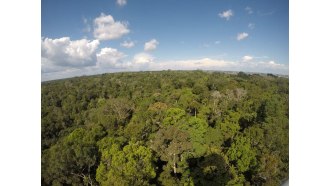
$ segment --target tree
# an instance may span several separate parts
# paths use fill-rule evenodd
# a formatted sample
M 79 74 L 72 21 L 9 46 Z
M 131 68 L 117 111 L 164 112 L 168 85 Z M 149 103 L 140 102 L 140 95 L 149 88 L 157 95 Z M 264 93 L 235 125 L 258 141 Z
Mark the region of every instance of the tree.
M 205 137 L 205 141 L 206 145 L 210 148 L 218 148 L 223 145 L 224 141 L 224 135 L 223 137 L 222 132 L 221 130 L 218 126 L 214 128 L 210 127 L 208 127 L 207 130 Z
M 184 118 L 186 113 L 185 112 L 185 111 L 179 108 L 169 108 L 166 112 L 165 116 L 166 116 L 163 121 L 163 125 L 165 126 L 174 125 L 179 125 L 184 122 Z
M 155 122 L 159 122 L 164 119 L 165 111 L 166 111 L 168 107 L 166 103 L 158 102 L 151 104 L 148 109 L 149 115 L 150 118 Z
M 256 165 L 256 155 L 255 151 L 251 148 L 250 141 L 249 139 L 241 135 L 236 137 L 227 152 L 227 155 L 230 161 L 235 164 L 239 173 L 242 173 L 246 171 L 250 168 Z
M 187 111 L 187 113 L 192 114 L 190 115 L 196 116 L 198 112 L 199 106 L 200 108 L 200 103 L 198 102 L 199 98 L 199 96 L 195 94 L 193 94 L 191 89 L 187 88 L 183 89 L 182 89 L 180 97 L 178 101 L 179 106 Z
M 111 129 L 113 130 L 118 128 L 118 127 L 128 123 L 132 115 L 134 109 L 134 105 L 127 99 L 123 98 L 118 98 L 114 99 L 110 99 L 106 100 L 102 99 L 98 101 L 98 107 L 94 109 L 91 109 L 89 113 L 89 120 L 92 122 L 97 123 L 103 126 L 107 129 Z
M 189 159 L 189 166 L 194 169 L 192 169 L 192 177 L 194 181 L 194 185 L 205 185 L 209 186 L 226 185 L 228 181 L 229 181 L 231 176 L 230 174 L 229 167 L 223 155 L 222 155 L 218 153 L 212 153 L 200 158 L 195 158 Z
M 246 73 L 242 72 L 240 72 L 236 75 L 238 75 L 238 77 L 244 78 L 248 78 L 249 77 Z
M 140 145 L 140 142 L 134 142 L 136 143 L 129 142 L 129 144 L 125 146 L 121 149 L 119 145 L 114 143 L 109 147 L 101 150 L 102 155 L 101 162 L 97 170 L 96 180 L 102 185 L 121 185 L 125 186 L 136 185 L 149 185 L 149 181 L 156 176 L 153 163 L 152 165 L 153 158 L 151 150 L 144 146 Z
M 238 121 L 239 121 L 239 113 L 231 111 L 228 111 L 224 117 L 223 116 L 223 121 L 219 120 L 216 124 L 216 127 L 220 129 L 222 135 L 224 140 L 225 141 L 229 139 L 234 139 L 232 138 L 236 135 L 240 128 Z
M 71 184 L 73 185 L 78 184 L 91 185 L 95 184 L 95 172 L 98 160 L 97 154 L 98 150 L 96 142 L 105 135 L 104 130 L 100 127 L 96 127 L 89 131 L 85 129 L 81 128 L 76 129 L 62 140 L 57 143 L 44 153 L 42 157 L 42 177 L 46 184 L 52 184 L 57 183 L 62 184 Z
M 172 126 L 176 127 L 182 131 L 188 133 L 189 137 L 188 141 L 192 143 L 193 147 L 193 151 L 192 152 L 195 156 L 199 156 L 205 153 L 207 146 L 205 143 L 205 134 L 207 130 L 208 125 L 206 121 L 202 119 L 195 117 L 185 117 L 185 111 L 178 108 L 169 108 L 166 115 L 167 116 L 162 123 L 166 126 L 164 127 Z
M 278 174 L 280 171 L 280 167 L 279 165 L 281 161 L 280 160 L 280 156 L 279 158 L 276 154 L 264 153 L 266 154 L 262 154 L 260 159 L 258 163 L 258 170 L 254 177 L 253 176 L 252 180 L 255 184 L 276 185 L 280 185 L 281 181 L 279 178 Z
M 171 166 L 173 170 L 174 175 L 175 174 L 183 172 L 186 165 L 185 162 L 189 155 L 192 151 L 192 145 L 190 141 L 189 140 L 189 134 L 186 132 L 181 130 L 174 126 L 168 126 L 170 127 L 160 129 L 156 134 L 156 137 L 152 140 L 151 144 L 151 148 L 159 155 L 161 160 L 164 161 L 168 162 L 167 164 Z
M 178 126 L 181 130 L 186 131 L 188 132 L 189 136 L 189 140 L 192 144 L 193 148 L 193 155 L 196 157 L 198 157 L 202 155 L 206 152 L 207 147 L 205 139 L 205 133 L 206 135 L 208 125 L 206 121 L 202 119 L 194 117 L 192 117 L 188 119 L 188 121 L 183 124 Z

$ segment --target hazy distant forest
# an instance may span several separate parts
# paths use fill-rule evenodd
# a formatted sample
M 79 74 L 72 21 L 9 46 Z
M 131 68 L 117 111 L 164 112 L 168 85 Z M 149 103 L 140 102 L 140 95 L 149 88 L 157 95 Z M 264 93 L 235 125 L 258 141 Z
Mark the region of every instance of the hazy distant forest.
M 288 178 L 289 166 L 289 78 L 267 74 L 247 74 L 242 72 L 235 74 L 199 71 L 168 71 L 155 72 L 128 72 L 88 76 L 45 82 L 41 84 L 42 96 L 41 112 L 42 121 L 41 125 L 42 171 L 41 179 L 42 185 L 113 185 L 118 186 L 171 185 L 279 185 Z

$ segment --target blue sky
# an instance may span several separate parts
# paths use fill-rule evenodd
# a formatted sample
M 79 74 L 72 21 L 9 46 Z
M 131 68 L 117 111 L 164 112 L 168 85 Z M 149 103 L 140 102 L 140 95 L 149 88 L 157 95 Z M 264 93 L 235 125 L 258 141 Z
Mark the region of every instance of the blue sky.
M 289 11 L 288 0 L 158 0 L 42 0 L 41 28 L 42 76 L 42 81 L 84 75 L 88 75 L 108 72 L 170 69 L 191 70 L 199 69 L 210 70 L 226 70 L 288 74 L 289 33 L 288 20 Z

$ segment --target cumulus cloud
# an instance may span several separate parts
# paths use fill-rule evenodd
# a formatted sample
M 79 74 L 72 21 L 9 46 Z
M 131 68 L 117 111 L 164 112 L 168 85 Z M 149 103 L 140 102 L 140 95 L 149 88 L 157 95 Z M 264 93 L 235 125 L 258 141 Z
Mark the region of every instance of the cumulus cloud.
M 237 40 L 239 41 L 244 39 L 248 37 L 248 33 L 242 32 L 244 33 L 239 33 L 237 36 Z
M 41 57 L 41 72 L 44 73 L 50 73 L 62 71 L 66 69 L 67 68 L 69 67 L 59 66 L 55 65 L 52 61 L 47 58 L 43 57 Z
M 194 70 L 198 69 L 202 70 L 225 71 L 234 71 L 255 72 L 281 74 L 288 74 L 288 66 L 283 64 L 278 63 L 272 60 L 266 61 L 256 61 L 252 60 L 244 62 L 245 61 L 231 61 L 220 59 L 205 58 L 197 59 L 174 60 L 166 61 L 159 61 L 149 54 L 144 52 L 136 54 L 131 60 L 124 61 L 125 55 L 115 49 L 109 48 L 104 48 L 98 54 L 98 65 L 79 68 L 53 69 L 54 71 L 47 73 L 42 73 L 42 81 L 76 76 L 97 74 L 110 72 L 129 71 L 162 70 L 172 69 L 173 70 Z M 102 67 L 100 63 L 110 66 L 110 68 Z
M 153 63 L 154 59 L 155 58 L 151 55 L 147 53 L 141 52 L 143 53 L 140 53 L 136 54 L 133 58 L 133 64 L 137 64 L 139 65 L 144 64 L 148 64 Z
M 42 38 L 41 43 L 41 65 L 42 79 L 43 81 L 55 79 L 71 77 L 75 76 L 88 75 L 117 71 L 126 69 L 128 66 L 124 59 L 126 55 L 114 48 L 107 47 L 101 49 L 98 53 L 97 50 L 99 45 L 99 41 L 95 40 L 91 41 L 86 39 L 76 40 L 72 40 L 68 37 L 58 38 L 59 39 Z
M 45 70 L 52 66 L 60 66 L 73 67 L 90 66 L 95 65 L 96 61 L 96 51 L 99 45 L 99 41 L 95 40 L 91 41 L 86 39 L 76 40 L 71 41 L 69 37 L 64 37 L 57 39 L 43 38 L 41 42 L 41 50 L 42 64 Z
M 255 28 L 255 24 L 253 23 L 249 23 L 248 26 L 251 30 Z
M 253 57 L 248 55 L 242 57 L 242 61 L 245 62 L 253 60 Z
M 250 62 L 246 63 L 245 62 L 247 71 L 256 72 L 272 73 L 287 74 L 288 74 L 288 66 L 283 64 L 277 63 L 275 61 L 271 60 L 272 61 L 266 61 Z
M 125 6 L 127 4 L 127 0 L 117 0 L 116 3 L 120 6 Z
M 106 48 L 102 48 L 100 52 L 98 53 L 97 54 L 97 66 L 100 67 L 108 67 L 117 68 L 121 68 L 123 64 L 122 60 L 126 55 L 118 50 L 113 48 L 108 47 Z
M 135 43 L 132 41 L 125 41 L 119 44 L 122 45 L 120 46 L 127 48 L 131 48 L 135 46 Z
M 248 14 L 253 14 L 253 9 L 251 7 L 247 6 L 245 9 Z
M 230 18 L 231 17 L 234 15 L 233 11 L 230 9 L 226 11 L 222 11 L 224 12 L 218 14 L 220 17 L 226 19 L 228 21 Z
M 113 17 L 110 15 L 105 15 L 104 13 L 100 13 L 102 14 L 94 20 L 94 37 L 100 40 L 108 40 L 117 39 L 130 32 L 130 31 L 128 28 L 128 23 L 117 21 L 115 21 Z
M 154 50 L 158 47 L 156 46 L 160 43 L 155 39 L 153 39 L 145 43 L 144 48 L 145 51 L 149 51 Z
M 41 38 L 41 50 L 42 56 L 41 60 L 42 78 L 43 81 L 48 80 L 64 78 L 76 76 L 97 74 L 110 72 L 127 71 L 154 70 L 164 70 L 168 69 L 179 70 L 194 70 L 198 69 L 207 70 L 235 71 L 258 72 L 273 73 L 288 74 L 288 66 L 283 64 L 278 63 L 272 60 L 262 61 L 256 61 L 257 59 L 266 57 L 254 57 L 247 55 L 242 57 L 242 61 L 231 61 L 220 59 L 205 58 L 197 59 L 191 59 L 164 61 L 160 61 L 150 54 L 145 52 L 138 53 L 130 59 L 126 59 L 127 56 L 122 52 L 114 48 L 106 47 L 97 52 L 99 44 L 99 40 L 89 40 L 85 39 L 77 40 L 72 40 L 68 37 L 58 38 L 59 39 Z

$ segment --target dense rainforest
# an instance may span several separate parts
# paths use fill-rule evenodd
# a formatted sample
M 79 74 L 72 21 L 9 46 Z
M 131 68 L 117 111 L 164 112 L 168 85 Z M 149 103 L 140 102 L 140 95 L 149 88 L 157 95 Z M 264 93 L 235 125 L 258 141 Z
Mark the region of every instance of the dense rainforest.
M 241 72 L 233 74 L 220 72 L 194 71 L 166 71 L 154 72 L 127 72 L 78 77 L 41 83 L 41 120 L 42 151 L 41 158 L 42 171 L 41 179 L 42 185 L 114 185 L 123 186 L 164 185 L 168 186 L 177 185 L 279 185 L 288 178 L 289 166 L 289 97 L 288 78 L 267 74 L 248 74 Z

